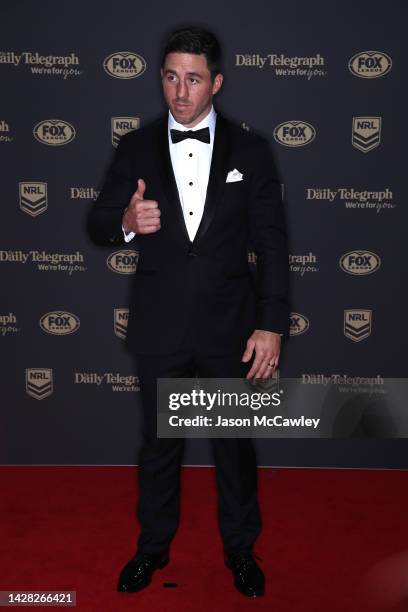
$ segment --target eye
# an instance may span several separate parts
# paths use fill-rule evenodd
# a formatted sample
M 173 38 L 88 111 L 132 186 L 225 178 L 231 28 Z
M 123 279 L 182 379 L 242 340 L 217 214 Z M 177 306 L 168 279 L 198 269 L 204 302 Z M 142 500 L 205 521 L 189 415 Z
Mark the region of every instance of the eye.
M 168 74 L 167 76 L 167 80 L 169 80 L 171 82 L 175 82 L 176 80 L 176 76 L 171 74 Z
M 190 80 L 191 83 L 194 84 L 198 84 L 199 81 L 197 81 L 199 80 L 193 77 L 191 77 Z

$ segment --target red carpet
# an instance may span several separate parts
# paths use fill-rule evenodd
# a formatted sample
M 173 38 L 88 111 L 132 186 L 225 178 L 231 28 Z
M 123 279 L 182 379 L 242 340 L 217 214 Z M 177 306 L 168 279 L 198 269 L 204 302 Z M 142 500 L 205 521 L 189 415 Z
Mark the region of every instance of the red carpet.
M 183 468 L 183 497 L 181 525 L 171 550 L 171 562 L 166 568 L 155 573 L 152 586 L 137 594 L 115 593 L 118 572 L 135 551 L 137 531 L 134 508 L 136 496 L 135 467 L 1 467 L 0 474 L 2 498 L 0 521 L 2 526 L 1 549 L 0 590 L 77 590 L 77 610 L 105 612 L 135 610 L 139 612 L 240 611 L 255 610 L 274 612 L 363 612 L 370 610 L 393 612 L 406 611 L 408 586 L 407 473 L 399 471 L 367 471 L 260 468 L 260 498 L 264 527 L 256 548 L 268 581 L 265 598 L 252 600 L 237 593 L 232 584 L 232 574 L 223 566 L 221 545 L 216 524 L 214 474 L 211 468 Z M 162 582 L 177 582 L 178 588 L 163 588 Z

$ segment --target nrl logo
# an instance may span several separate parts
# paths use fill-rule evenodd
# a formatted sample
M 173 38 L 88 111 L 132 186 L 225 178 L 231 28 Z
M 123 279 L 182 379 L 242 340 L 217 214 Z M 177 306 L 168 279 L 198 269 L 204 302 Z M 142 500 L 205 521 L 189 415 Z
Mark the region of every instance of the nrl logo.
M 115 308 L 114 311 L 114 331 L 115 335 L 124 340 L 126 339 L 127 329 L 129 314 L 129 309 L 125 308 Z
M 47 208 L 47 183 L 43 182 L 19 182 L 19 206 L 22 211 L 34 217 L 38 216 L 40 214 L 45 212 Z
M 111 117 L 111 135 L 112 143 L 115 148 L 117 147 L 121 137 L 125 134 L 129 132 L 140 128 L 140 118 L 136 117 Z
M 359 150 L 365 153 L 379 146 L 381 137 L 381 117 L 354 117 L 352 124 L 352 145 Z
M 49 368 L 26 368 L 26 391 L 28 395 L 38 400 L 41 400 L 49 396 L 53 393 L 53 371 Z
M 346 337 L 355 342 L 361 341 L 368 337 L 371 333 L 372 311 L 364 309 L 359 309 L 355 310 L 344 310 L 344 333 Z
M 299 313 L 293 312 L 290 315 L 290 336 L 296 336 L 305 333 L 309 329 L 310 323 L 307 317 Z

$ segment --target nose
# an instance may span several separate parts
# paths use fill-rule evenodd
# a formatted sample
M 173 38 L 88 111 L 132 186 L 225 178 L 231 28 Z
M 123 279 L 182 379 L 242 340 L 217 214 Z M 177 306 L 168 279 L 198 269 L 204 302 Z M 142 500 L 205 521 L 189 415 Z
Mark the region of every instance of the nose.
M 177 98 L 181 99 L 188 98 L 188 90 L 187 85 L 183 79 L 178 80 L 177 89 Z

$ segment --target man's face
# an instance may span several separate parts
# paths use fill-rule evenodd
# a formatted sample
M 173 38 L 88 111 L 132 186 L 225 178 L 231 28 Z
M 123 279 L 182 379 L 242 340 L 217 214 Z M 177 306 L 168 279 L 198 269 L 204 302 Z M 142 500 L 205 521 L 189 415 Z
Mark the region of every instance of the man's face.
M 176 121 L 189 128 L 194 127 L 207 115 L 211 108 L 213 95 L 218 92 L 222 85 L 223 75 L 217 74 L 213 82 L 204 53 L 199 55 L 175 52 L 167 54 L 164 66 L 161 72 L 164 96 L 171 112 Z

